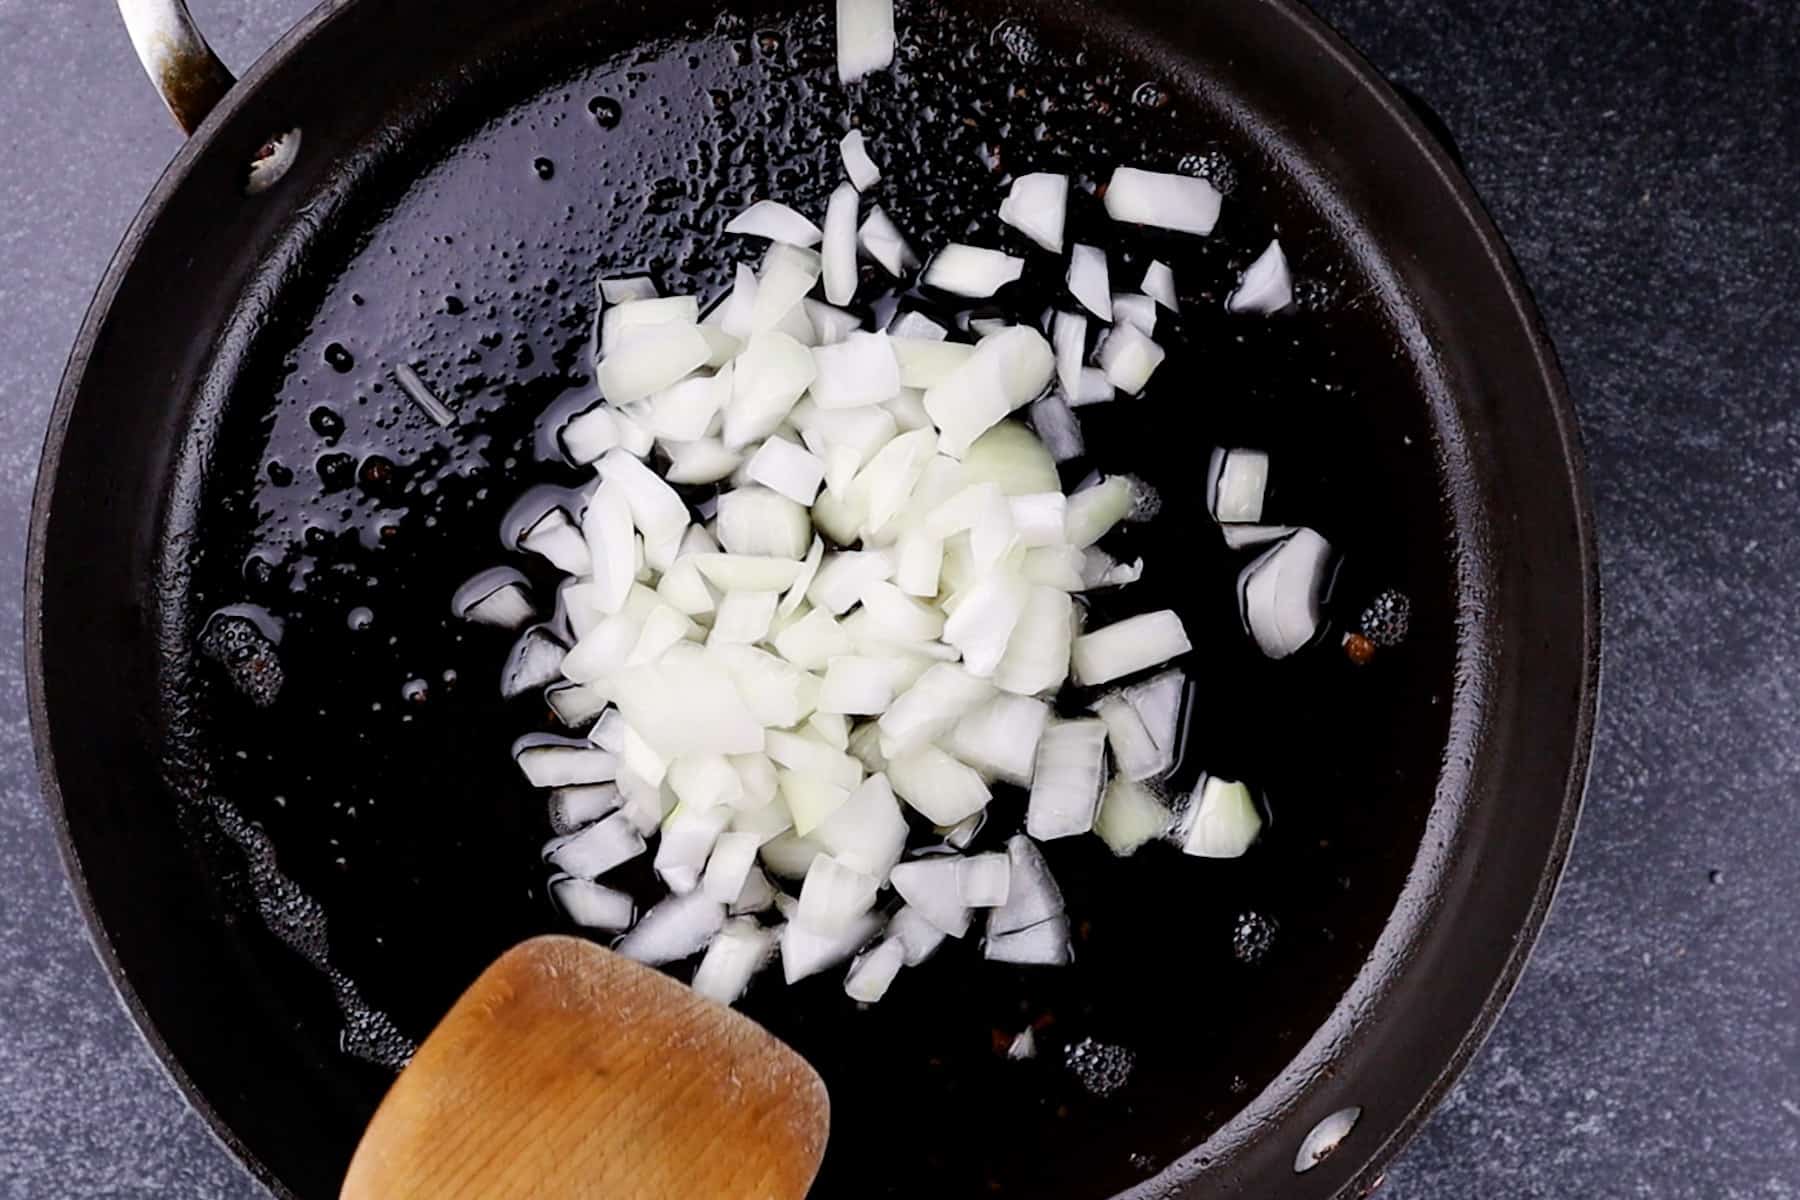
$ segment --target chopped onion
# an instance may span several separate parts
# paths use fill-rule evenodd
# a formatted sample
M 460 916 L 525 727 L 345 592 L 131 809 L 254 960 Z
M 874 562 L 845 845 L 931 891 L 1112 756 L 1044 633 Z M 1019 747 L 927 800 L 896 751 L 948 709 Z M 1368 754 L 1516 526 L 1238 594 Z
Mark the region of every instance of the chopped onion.
M 659 476 L 640 461 L 621 449 L 610 451 L 601 459 L 598 468 L 603 483 L 616 480 L 624 494 L 635 525 L 644 535 L 647 545 L 664 543 L 673 538 L 676 548 L 689 523 L 690 513 L 678 494 Z
M 746 473 L 749 478 L 766 486 L 795 504 L 810 507 L 824 478 L 824 465 L 815 455 L 781 438 L 771 438 L 765 441 L 746 466 Z M 719 498 L 722 512 L 729 497 L 739 493 L 733 492 Z M 810 519 L 806 521 L 810 535 Z
M 726 328 L 726 332 L 742 337 L 782 329 L 791 336 L 806 338 L 811 336 L 811 325 L 805 316 L 802 301 L 819 279 L 822 268 L 820 255 L 816 251 L 774 242 L 766 253 L 748 315 L 747 329 Z M 797 317 L 797 326 L 784 325 Z
M 895 572 L 894 580 L 899 590 L 908 595 L 930 599 L 937 595 L 943 558 L 944 542 L 915 529 L 901 533 L 894 549 Z
M 648 424 L 656 438 L 677 441 L 693 441 L 705 436 L 730 397 L 733 370 L 728 362 L 715 376 L 691 376 L 674 384 L 649 398 Z
M 846 182 L 835 189 L 828 203 L 822 248 L 823 274 L 826 299 L 835 306 L 848 303 L 854 298 L 857 282 L 856 260 L 858 191 L 853 184 Z
M 846 977 L 844 989 L 849 998 L 862 1003 L 875 1003 L 883 998 L 905 961 L 905 948 L 899 940 L 890 938 L 882 941 L 854 961 Z
M 984 340 L 966 362 L 940 383 L 926 391 L 923 404 L 940 431 L 939 450 L 953 457 L 962 457 L 977 438 L 1001 421 L 1012 409 L 1028 403 L 1041 392 L 1054 373 L 1055 361 L 1050 345 L 1034 330 L 1018 325 Z
M 770 838 L 760 849 L 759 856 L 767 869 L 780 878 L 797 881 L 804 879 L 814 859 L 826 852 L 817 843 L 789 832 L 782 832 Z
M 458 588 L 452 599 L 452 610 L 457 617 L 479 624 L 515 629 L 529 622 L 535 613 L 526 591 L 527 582 L 524 576 L 513 568 L 497 567 L 480 572 Z
M 635 916 L 635 905 L 630 895 L 588 880 L 564 876 L 551 879 L 547 889 L 555 905 L 576 924 L 584 927 L 609 931 L 628 930 Z
M 953 860 L 956 865 L 956 883 L 961 903 L 970 908 L 991 908 L 1006 903 L 1010 878 L 1010 867 L 1008 855 L 1001 853 L 986 853 Z
M 877 772 L 857 786 L 843 804 L 818 825 L 811 836 L 834 856 L 839 863 L 876 880 L 885 880 L 903 853 L 909 828 L 886 776 Z
M 664 447 L 672 461 L 665 477 L 672 483 L 693 485 L 717 482 L 730 476 L 744 462 L 741 452 L 727 448 L 719 439 L 708 438 L 684 443 L 665 443 Z
M 1060 915 L 1025 929 L 1001 934 L 990 930 L 983 943 L 983 954 L 988 961 L 1022 965 L 1062 966 L 1073 960 L 1067 917 Z
M 1043 249 L 1058 254 L 1062 252 L 1068 188 L 1067 176 L 1053 173 L 1031 173 L 1016 177 L 998 211 L 1001 221 L 1018 229 Z
M 612 305 L 657 298 L 658 293 L 653 280 L 647 276 L 603 278 L 598 283 L 600 295 L 605 304 Z
M 839 751 L 847 751 L 849 738 L 849 718 L 842 714 L 815 712 L 807 719 L 806 728 L 802 732 L 809 736 L 815 736 Z
M 943 934 L 959 938 L 967 932 L 973 914 L 961 898 L 957 857 L 943 856 L 915 860 L 894 866 L 889 880 L 897 892 L 920 918 Z
M 1078 243 L 1072 247 L 1067 279 L 1068 289 L 1077 301 L 1102 321 L 1110 322 L 1113 318 L 1107 261 L 1104 252 L 1094 246 Z
M 1065 395 L 1074 395 L 1078 388 L 1085 350 L 1087 318 L 1079 313 L 1059 312 L 1054 314 L 1052 325 L 1052 339 L 1058 380 Z
M 805 313 L 812 326 L 817 345 L 835 344 L 862 327 L 862 319 L 854 313 L 808 298 L 802 302 Z
M 1104 205 L 1109 216 L 1116 220 L 1201 235 L 1209 234 L 1216 223 L 1221 206 L 1221 195 L 1206 180 L 1127 167 L 1115 168 L 1105 192 Z
M 1331 557 L 1331 547 L 1316 531 L 1302 527 L 1258 557 L 1240 573 L 1238 584 L 1241 617 L 1259 648 L 1268 658 L 1284 658 L 1314 641 L 1323 622 L 1322 603 Z
M 767 635 L 774 618 L 780 595 L 775 591 L 761 592 L 733 591 L 726 594 L 720 602 L 714 624 L 707 637 L 708 646 L 732 644 L 747 645 L 762 641 Z
M 1071 592 L 1082 590 L 1085 585 L 1083 573 L 1085 562 L 1085 552 L 1073 546 L 1064 544 L 1031 549 L 1026 552 L 1020 571 L 1029 583 Z
M 552 841 L 545 847 L 545 858 L 558 869 L 578 878 L 592 879 L 644 853 L 647 847 L 643 837 L 623 813 L 614 813 L 569 836 Z
M 608 352 L 600 363 L 596 377 L 602 394 L 611 404 L 620 405 L 643 399 L 673 384 L 708 361 L 712 352 L 709 343 L 696 326 L 671 324 L 648 329 Z M 642 301 L 638 304 L 653 304 L 661 301 Z M 614 311 L 629 311 L 629 307 Z
M 1114 385 L 1108 380 L 1105 371 L 1096 367 L 1084 367 L 1080 373 L 1076 390 L 1069 395 L 1069 402 L 1073 408 L 1098 403 L 1111 402 L 1115 397 Z
M 1019 545 L 1029 548 L 1063 544 L 1066 516 L 1066 497 L 1059 489 L 1050 491 L 1011 496 L 1008 501 L 1012 523 Z
M 1172 312 L 1179 312 L 1179 304 L 1172 271 L 1168 266 L 1160 261 L 1152 261 L 1147 269 L 1140 287 L 1142 293 L 1152 298 L 1160 305 Z
M 1241 449 L 1220 449 L 1214 451 L 1210 459 L 1206 494 L 1214 519 L 1222 524 L 1237 523 L 1252 524 L 1261 521 L 1268 479 L 1269 458 L 1266 452 Z
M 774 807 L 778 797 L 778 783 L 775 767 L 765 754 L 729 755 L 727 760 L 738 774 L 742 787 L 742 797 L 738 803 L 740 814 L 767 806 Z M 791 820 L 785 815 L 780 815 L 774 828 L 764 831 L 770 835 L 791 827 Z M 747 829 L 742 822 L 734 819 L 734 828 Z
M 1006 649 L 992 677 L 994 685 L 1003 691 L 1021 695 L 1032 695 L 1054 691 L 1068 678 L 1075 618 L 1073 603 L 1066 593 L 1051 587 L 1034 585 L 1029 588 L 1025 604 L 1008 639 Z
M 1072 653 L 1074 679 L 1084 685 L 1100 684 L 1163 662 L 1189 651 L 1192 647 L 1179 618 L 1172 610 L 1165 609 L 1128 618 L 1074 639 Z
M 881 881 L 849 866 L 829 855 L 821 855 L 813 860 L 802 887 L 799 906 L 794 921 L 815 932 L 830 934 L 843 932 L 871 909 Z
M 1156 301 L 1149 296 L 1118 293 L 1111 297 L 1115 318 L 1118 322 L 1131 325 L 1147 336 L 1154 336 L 1156 320 Z
M 962 479 L 969 484 L 992 482 L 1008 497 L 1060 490 L 1060 480 L 1054 460 L 1042 442 L 1026 427 L 1015 421 L 1007 420 L 996 424 L 973 443 L 962 457 Z
M 538 625 L 526 629 L 513 646 L 502 669 L 501 692 L 503 698 L 509 699 L 541 689 L 557 681 L 563 674 L 568 650 L 546 626 Z
M 696 892 L 683 896 L 670 896 L 649 910 L 638 924 L 615 947 L 616 952 L 630 959 L 654 966 L 680 960 L 699 952 L 722 927 L 725 917 L 724 906 Z
M 942 633 L 945 619 L 941 611 L 910 596 L 894 585 L 877 579 L 866 584 L 861 594 L 862 613 L 869 626 L 884 640 L 898 644 L 933 641 Z
M 638 777 L 626 767 L 621 766 L 618 782 L 623 803 L 619 814 L 643 836 L 650 836 L 658 831 L 662 822 L 673 806 L 673 799 L 658 787 Z
M 888 925 L 888 937 L 902 943 L 904 951 L 904 965 L 916 966 L 924 962 L 939 948 L 947 934 L 924 917 L 919 910 L 909 905 L 903 905 L 891 918 Z
M 775 946 L 775 933 L 771 930 L 766 930 L 753 919 L 740 917 L 727 921 L 712 940 L 690 983 L 696 993 L 722 1004 L 732 1004 L 740 997 L 752 977 L 771 960 Z
M 620 428 L 615 409 L 602 402 L 574 417 L 563 426 L 558 435 L 565 456 L 575 465 L 586 465 L 596 460 L 608 450 L 621 444 Z
M 739 895 L 727 908 L 732 915 L 740 915 L 763 912 L 773 907 L 776 901 L 777 891 L 764 872 L 759 868 L 753 866 Z
M 1014 1037 L 1006 1052 L 1009 1060 L 1022 1061 L 1035 1058 L 1037 1052 L 1034 1031 L 1031 1027 L 1027 1027 Z
M 1113 778 L 1106 788 L 1094 830 L 1118 856 L 1129 856 L 1146 843 L 1164 836 L 1170 828 L 1173 818 L 1166 806 L 1145 786 L 1121 775 Z
M 666 604 L 659 604 L 644 620 L 637 642 L 625 660 L 625 666 L 633 667 L 657 661 L 668 649 L 698 630 L 696 625 L 683 614 Z
M 832 658 L 852 653 L 854 646 L 831 613 L 822 607 L 810 609 L 806 615 L 777 634 L 774 640 L 775 649 L 787 661 L 804 670 L 823 670 Z
M 892 338 L 908 338 L 930 341 L 943 341 L 947 336 L 947 328 L 917 310 L 907 310 L 897 314 L 888 325 L 886 331 Z
M 1020 833 L 1009 839 L 1006 847 L 1009 860 L 1009 883 L 1007 901 L 990 913 L 987 925 L 988 936 L 1018 932 L 1061 916 L 1064 911 L 1063 896 L 1040 851 L 1030 837 Z
M 853 129 L 840 140 L 839 146 L 846 173 L 858 191 L 866 191 L 881 178 L 880 170 L 869 155 L 864 134 L 860 129 Z
M 903 235 L 879 205 L 873 206 L 858 231 L 858 242 L 862 251 L 892 276 L 900 278 L 919 266 L 919 258 Z
M 755 833 L 733 831 L 720 833 L 707 863 L 701 886 L 702 894 L 717 902 L 735 907 L 750 879 L 762 839 Z
M 783 332 L 770 331 L 753 334 L 734 363 L 733 394 L 725 412 L 723 441 L 729 448 L 740 449 L 775 432 L 815 377 L 816 369 L 810 350 Z
M 772 200 L 764 199 L 756 202 L 725 225 L 724 233 L 761 237 L 803 248 L 809 248 L 819 244 L 823 236 L 821 228 L 787 205 Z
M 889 760 L 887 775 L 894 791 L 912 807 L 934 823 L 942 825 L 954 824 L 984 808 L 990 799 L 988 787 L 976 772 L 934 746 L 926 745 Z
M 1021 786 L 1030 781 L 1038 745 L 1049 720 L 1050 711 L 1047 703 L 1030 697 L 1002 693 L 971 712 L 953 727 L 947 747 L 957 758 L 987 776 Z
M 616 702 L 630 726 L 667 759 L 714 754 L 741 754 L 763 750 L 763 728 L 741 698 L 721 657 L 716 653 L 684 646 L 671 649 L 656 663 L 621 670 L 612 678 Z
M 891 555 L 877 551 L 843 551 L 826 555 L 807 593 L 814 606 L 834 616 L 843 614 L 860 601 L 862 593 L 868 584 L 890 578 L 894 570 Z
M 838 73 L 841 82 L 848 84 L 860 80 L 872 72 L 887 68 L 893 61 L 896 43 L 893 0 L 836 0 L 836 37 Z
M 1047 840 L 1088 832 L 1093 825 L 1105 776 L 1106 726 L 1099 720 L 1051 721 L 1039 744 L 1026 821 L 1026 830 L 1034 839 Z
M 792 585 L 801 573 L 802 563 L 794 558 L 757 555 L 721 553 L 692 555 L 691 560 L 704 578 L 722 591 L 783 591 Z
M 1166 356 L 1165 351 L 1140 330 L 1130 324 L 1121 324 L 1114 327 L 1099 353 L 1099 362 L 1109 384 L 1132 395 L 1141 393 L 1151 376 Z
M 602 355 L 609 354 L 648 331 L 661 326 L 692 326 L 698 322 L 698 304 L 693 296 L 685 295 L 631 302 L 606 311 L 602 319 L 599 349 Z
M 1121 776 L 1135 782 L 1163 774 L 1173 765 L 1174 745 L 1159 746 L 1136 709 L 1123 694 L 1114 694 L 1099 699 L 1092 708 L 1105 725 L 1107 741 L 1111 748 L 1115 764 Z
M 879 715 L 893 703 L 897 682 L 892 660 L 854 656 L 841 656 L 830 659 L 820 691 L 818 703 L 821 711 L 854 715 Z
M 926 268 L 921 280 L 926 285 L 954 295 L 975 299 L 985 299 L 993 296 L 1002 287 L 1019 279 L 1023 271 L 1024 260 L 999 251 L 951 242 L 936 254 Z
M 1215 777 L 1206 777 L 1178 831 L 1184 854 L 1212 858 L 1233 858 L 1242 856 L 1261 833 L 1263 821 L 1248 787 L 1242 783 Z
M 812 352 L 817 373 L 808 393 L 820 410 L 846 409 L 879 404 L 897 395 L 902 385 L 902 372 L 893 343 L 886 333 L 854 332 L 836 345 L 817 347 Z
M 966 363 L 975 352 L 974 346 L 937 339 L 921 339 L 906 337 L 893 337 L 892 348 L 897 362 L 899 384 L 905 388 L 928 389 L 938 386 Z
M 744 485 L 720 495 L 717 514 L 718 538 L 728 555 L 799 560 L 806 555 L 813 539 L 810 516 L 805 505 L 766 487 Z M 806 454 L 790 443 L 786 443 L 795 453 Z M 778 588 L 757 590 L 785 590 L 790 580 Z M 765 448 L 780 439 L 770 439 Z
M 624 485 L 615 479 L 601 483 L 590 500 L 582 521 L 582 530 L 589 556 L 594 580 L 591 601 L 598 613 L 609 615 L 622 611 L 634 584 L 636 572 L 636 542 L 631 511 Z
M 986 811 L 967 817 L 953 826 L 942 827 L 934 826 L 934 831 L 943 837 L 945 845 L 955 850 L 966 850 L 980 831 L 986 820 Z
M 803 721 L 816 707 L 818 679 L 758 647 L 726 644 L 708 648 L 707 652 L 723 664 L 754 718 L 763 726 L 771 729 L 792 727 Z
M 863 528 L 868 531 L 880 531 L 907 503 L 927 466 L 938 449 L 940 439 L 932 430 L 924 429 L 901 434 L 881 448 L 857 477 L 853 488 L 866 503 Z
M 1111 476 L 1091 486 L 1082 488 L 1068 498 L 1065 517 L 1065 538 L 1070 545 L 1079 548 L 1090 547 L 1115 525 L 1130 514 L 1135 504 L 1134 492 L 1129 479 L 1123 476 Z
M 794 615 L 805 601 L 805 596 L 822 562 L 824 548 L 822 539 L 815 535 L 802 566 L 801 570 L 783 596 L 777 608 L 777 617 L 785 622 Z
M 661 880 L 676 896 L 691 893 L 698 888 L 701 874 L 716 842 L 730 821 L 733 811 L 724 806 L 698 811 L 680 803 L 663 823 L 653 867 Z
M 779 930 L 780 950 L 785 980 L 790 985 L 843 962 L 876 936 L 882 928 L 882 920 L 878 914 L 867 913 L 840 932 L 828 934 L 815 931 L 791 920 Z
M 1293 300 L 1292 282 L 1285 256 L 1278 240 L 1272 240 L 1262 253 L 1245 271 L 1237 289 L 1228 295 L 1225 308 L 1232 313 L 1273 313 L 1287 307 Z
M 715 317 L 718 328 L 726 334 L 741 339 L 752 333 L 752 323 L 759 286 L 757 275 L 749 265 L 740 263 L 735 267 L 733 288 L 705 320 L 711 321 Z
M 878 724 L 883 736 L 884 754 L 904 753 L 940 738 L 967 715 L 987 702 L 994 694 L 994 687 L 986 681 L 972 676 L 956 663 L 940 663 L 932 666 L 880 715 Z
M 1233 550 L 1247 549 L 1281 540 L 1296 532 L 1297 527 L 1255 524 L 1225 524 L 1220 527 L 1226 545 Z
M 943 640 L 962 652 L 965 669 L 972 675 L 985 678 L 993 675 L 1000 664 L 1011 636 L 1031 597 L 1031 588 L 1015 573 L 998 571 L 989 575 L 964 594 L 945 626 Z
M 1139 558 L 1128 564 L 1120 562 L 1097 547 L 1090 547 L 1083 553 L 1080 590 L 1091 590 L 1106 587 L 1119 586 L 1140 580 L 1143 572 L 1143 560 Z
M 584 727 L 597 718 L 610 702 L 605 693 L 588 685 L 564 682 L 548 686 L 544 699 L 562 724 L 572 729 Z
M 517 543 L 520 549 L 541 555 L 565 573 L 578 576 L 590 574 L 592 569 L 586 546 L 566 510 L 560 507 L 552 507 L 541 515 L 525 530 Z

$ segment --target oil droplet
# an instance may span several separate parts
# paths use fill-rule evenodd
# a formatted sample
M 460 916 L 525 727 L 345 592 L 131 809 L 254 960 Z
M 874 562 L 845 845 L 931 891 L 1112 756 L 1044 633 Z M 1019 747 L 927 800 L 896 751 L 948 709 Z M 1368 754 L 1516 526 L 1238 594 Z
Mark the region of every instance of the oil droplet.
M 268 464 L 267 473 L 270 481 L 278 487 L 285 487 L 291 485 L 295 479 L 293 471 L 278 461 L 272 461 Z
M 354 358 L 342 344 L 333 341 L 325 347 L 323 354 L 325 361 L 335 370 L 340 373 L 347 373 L 352 370 L 355 364 Z
M 342 417 L 331 408 L 326 406 L 321 406 L 314 409 L 309 416 L 309 423 L 314 431 L 322 437 L 334 440 L 345 432 L 345 423 Z
M 616 127 L 622 119 L 622 106 L 612 98 L 596 96 L 588 102 L 588 110 L 600 127 L 608 129 Z
M 538 178 L 546 181 L 551 179 L 555 172 L 555 165 L 551 159 L 541 156 L 533 160 L 533 169 Z
M 354 631 L 362 631 L 368 629 L 373 624 L 374 616 L 372 609 L 365 606 L 358 606 L 351 609 L 347 614 L 346 621 L 348 628 Z

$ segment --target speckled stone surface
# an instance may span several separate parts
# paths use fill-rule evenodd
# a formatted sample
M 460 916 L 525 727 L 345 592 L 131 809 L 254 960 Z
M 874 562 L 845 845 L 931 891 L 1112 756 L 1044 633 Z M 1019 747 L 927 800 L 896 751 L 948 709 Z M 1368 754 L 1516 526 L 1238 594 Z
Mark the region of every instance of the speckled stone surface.
M 1566 882 L 1544 938 L 1494 1037 L 1415 1144 L 1393 1166 L 1383 1195 L 1405 1199 L 1550 1197 L 1781 1198 L 1800 1193 L 1800 624 L 1800 338 L 1792 308 L 1800 291 L 1800 7 L 1775 0 L 1326 0 L 1320 6 L 1377 64 L 1437 106 L 1536 291 L 1569 373 L 1592 458 L 1607 594 L 1606 690 L 1591 793 Z M 18 647 L 19 597 L 6 591 L 0 672 L 0 1196 L 253 1198 L 262 1194 L 186 1109 L 128 1023 L 88 946 L 56 858 L 31 766 Z M 83 308 L 125 224 L 178 142 L 138 72 L 111 5 L 88 0 L 0 0 L 0 292 L 1 508 L 0 577 L 20 578 L 24 520 L 45 413 Z M 195 12 L 228 63 L 246 64 L 307 7 L 303 0 L 197 0 Z

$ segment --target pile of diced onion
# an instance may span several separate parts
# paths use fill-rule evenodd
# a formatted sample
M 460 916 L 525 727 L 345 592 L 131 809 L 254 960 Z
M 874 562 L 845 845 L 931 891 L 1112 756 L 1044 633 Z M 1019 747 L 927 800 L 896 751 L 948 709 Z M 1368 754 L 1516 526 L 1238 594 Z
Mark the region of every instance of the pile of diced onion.
M 1020 276 L 1024 260 L 993 249 L 951 243 L 921 267 L 908 239 L 865 193 L 881 176 L 861 133 L 842 143 L 847 179 L 831 196 L 822 227 L 782 203 L 759 201 L 724 230 L 770 243 L 759 271 L 739 266 L 733 288 L 703 315 L 695 296 L 658 296 L 648 279 L 606 279 L 596 355 L 600 402 L 560 430 L 566 455 L 597 470 L 589 488 L 529 494 L 507 518 L 506 542 L 565 571 L 557 623 L 527 628 L 505 667 L 508 695 L 543 688 L 558 719 L 588 736 L 527 735 L 514 754 L 531 785 L 551 790 L 550 894 L 575 924 L 621 934 L 619 952 L 653 965 L 700 957 L 692 986 L 728 1004 L 777 956 L 788 984 L 849 961 L 844 991 L 869 1004 L 948 939 L 977 939 L 987 961 L 1054 966 L 1071 961 L 1069 918 L 1038 843 L 1093 833 L 1123 856 L 1160 837 L 1199 857 L 1241 856 L 1261 832 L 1262 815 L 1246 784 L 1204 775 L 1188 797 L 1166 798 L 1157 784 L 1175 765 L 1186 678 L 1166 665 L 1191 649 L 1179 616 L 1166 609 L 1086 628 L 1080 592 L 1135 582 L 1146 565 L 1116 561 L 1095 543 L 1145 509 L 1141 485 L 1127 476 L 1095 477 L 1065 495 L 1056 465 L 1082 453 L 1077 407 L 1141 392 L 1165 356 L 1153 337 L 1159 309 L 1177 309 L 1172 272 L 1154 263 L 1136 294 L 1114 294 L 1101 248 L 1069 247 L 1067 286 L 1078 307 L 1047 317 L 1045 330 L 988 318 L 954 330 L 912 310 L 874 331 L 853 311 L 861 258 L 938 294 L 983 301 Z M 1273 544 L 1239 580 L 1247 629 L 1266 654 L 1280 658 L 1314 639 L 1329 548 L 1310 530 L 1259 525 L 1269 461 L 1256 450 L 1219 450 L 1207 484 L 1212 511 L 1234 547 Z M 1221 197 L 1203 180 L 1120 167 L 1104 194 L 1114 220 L 1206 235 Z M 1014 180 L 1000 215 L 1048 254 L 1062 254 L 1068 179 L 1033 173 Z M 523 576 L 504 567 L 478 575 L 455 598 L 460 616 L 515 629 L 535 619 Z M 1272 244 L 1227 302 L 1234 311 L 1274 312 L 1292 298 L 1285 262 Z M 996 851 L 968 854 L 998 784 L 1027 790 L 1024 827 Z M 607 874 L 647 853 L 668 895 L 641 914 Z M 1068 687 L 1106 690 L 1081 716 L 1060 716 L 1052 702 Z M 676 486 L 717 488 L 693 507 Z

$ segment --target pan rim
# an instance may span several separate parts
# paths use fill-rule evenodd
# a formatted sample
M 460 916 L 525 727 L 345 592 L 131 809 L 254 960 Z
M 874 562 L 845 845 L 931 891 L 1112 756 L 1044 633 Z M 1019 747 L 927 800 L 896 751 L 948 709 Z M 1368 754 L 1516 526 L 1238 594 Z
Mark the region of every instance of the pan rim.
M 1502 236 L 1462 170 L 1419 117 L 1360 53 L 1299 0 L 1262 0 L 1261 5 L 1342 70 L 1410 143 L 1410 151 L 1456 206 L 1456 216 L 1481 247 L 1536 359 L 1532 366 L 1561 446 L 1565 470 L 1557 483 L 1568 491 L 1575 538 L 1573 566 L 1580 583 L 1580 627 L 1573 640 L 1580 659 L 1572 725 L 1562 763 L 1566 781 L 1544 862 L 1529 907 L 1473 1021 L 1460 1033 L 1457 1046 L 1404 1117 L 1392 1125 L 1381 1144 L 1357 1157 L 1361 1165 L 1339 1191 L 1352 1196 L 1375 1183 L 1388 1163 L 1413 1136 L 1488 1038 L 1541 933 L 1570 852 L 1589 773 L 1601 683 L 1601 593 L 1592 496 L 1573 403 L 1544 320 Z M 174 156 L 132 220 L 97 287 L 70 353 L 48 421 L 32 502 L 26 560 L 24 624 L 27 703 L 38 776 L 62 861 L 91 943 L 120 1002 L 155 1059 L 219 1142 L 263 1185 L 282 1198 L 294 1195 L 240 1138 L 198 1088 L 159 1031 L 103 925 L 71 831 L 49 735 L 42 621 L 49 515 L 71 417 L 97 343 L 140 248 L 201 159 L 212 149 L 218 134 L 299 48 L 326 32 L 357 0 L 324 0 L 263 53 Z M 1409 879 L 1377 943 L 1408 936 L 1433 917 L 1431 905 L 1407 905 L 1408 895 L 1431 882 Z M 1340 1019 L 1369 974 L 1374 951 L 1325 1022 L 1263 1094 L 1270 1095 Z M 1210 1146 L 1257 1108 L 1255 1100 L 1207 1141 Z

